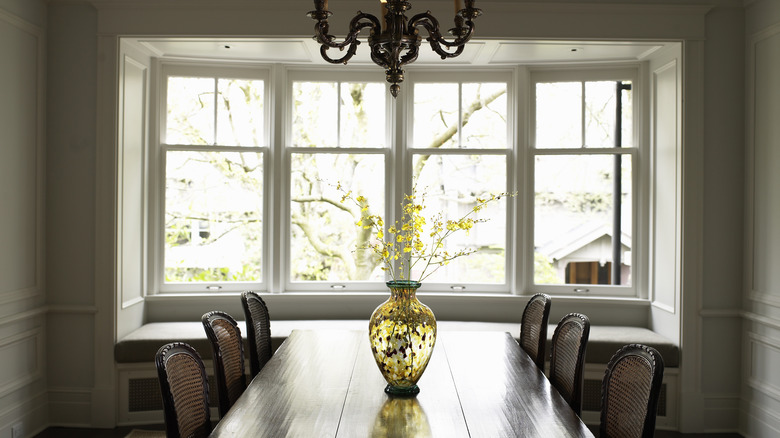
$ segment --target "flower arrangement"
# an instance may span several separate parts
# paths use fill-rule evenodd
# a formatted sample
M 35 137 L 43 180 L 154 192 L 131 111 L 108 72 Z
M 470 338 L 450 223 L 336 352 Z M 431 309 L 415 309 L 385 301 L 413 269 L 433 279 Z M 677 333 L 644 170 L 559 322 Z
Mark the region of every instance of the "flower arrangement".
M 382 270 L 390 273 L 392 280 L 411 280 L 412 269 L 422 265 L 417 281 L 421 282 L 443 266 L 458 258 L 472 254 L 478 250 L 472 248 L 464 249 L 451 253 L 444 249 L 444 240 L 456 232 L 468 233 L 476 224 L 489 220 L 474 217 L 476 213 L 483 209 L 489 204 L 507 196 L 515 196 L 516 193 L 506 193 L 494 194 L 476 198 L 476 204 L 465 214 L 457 220 L 444 219 L 442 212 L 435 213 L 430 219 L 430 227 L 426 234 L 423 227 L 429 223 L 423 213 L 425 209 L 425 191 L 419 197 L 419 203 L 417 195 L 405 195 L 401 204 L 401 217 L 385 230 L 385 222 L 381 216 L 369 214 L 369 201 L 363 196 L 353 197 L 351 191 L 346 191 L 339 182 L 336 188 L 343 193 L 341 202 L 354 202 L 360 209 L 362 214 L 356 225 L 373 232 L 374 238 L 366 243 L 363 247 L 373 251 Z M 394 269 L 397 261 L 399 270 Z M 416 186 L 412 193 L 417 193 Z

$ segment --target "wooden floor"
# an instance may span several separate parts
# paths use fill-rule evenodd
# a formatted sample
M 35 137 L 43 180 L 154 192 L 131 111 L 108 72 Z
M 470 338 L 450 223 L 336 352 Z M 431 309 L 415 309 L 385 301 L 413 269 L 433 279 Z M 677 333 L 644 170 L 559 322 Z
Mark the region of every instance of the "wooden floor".
M 95 429 L 73 428 L 54 427 L 48 428 L 34 437 L 36 438 L 123 438 L 134 429 L 147 430 L 164 430 L 164 425 L 150 425 L 148 426 L 120 427 L 113 429 Z
M 164 430 L 164 425 L 152 425 L 148 426 L 121 427 L 114 429 L 92 429 L 52 427 L 35 436 L 35 438 L 124 438 L 132 429 L 153 430 Z M 741 435 L 728 433 L 724 434 L 683 434 L 678 432 L 664 431 L 656 431 L 655 438 L 741 438 Z M 591 427 L 595 435 L 598 436 L 598 429 Z

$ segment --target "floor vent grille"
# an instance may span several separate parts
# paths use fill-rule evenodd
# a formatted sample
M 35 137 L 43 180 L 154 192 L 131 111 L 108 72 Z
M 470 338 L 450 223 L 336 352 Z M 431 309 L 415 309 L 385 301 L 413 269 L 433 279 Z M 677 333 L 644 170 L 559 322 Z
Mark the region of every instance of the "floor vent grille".
M 128 403 L 128 408 L 129 412 L 159 411 L 163 409 L 158 378 L 133 378 L 129 380 Z M 214 407 L 218 406 L 215 379 L 209 375 L 209 396 L 210 406 Z

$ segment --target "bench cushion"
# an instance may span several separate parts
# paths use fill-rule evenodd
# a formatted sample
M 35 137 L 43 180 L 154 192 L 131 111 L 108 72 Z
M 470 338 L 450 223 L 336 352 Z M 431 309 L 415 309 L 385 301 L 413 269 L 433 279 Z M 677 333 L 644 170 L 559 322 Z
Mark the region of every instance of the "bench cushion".
M 167 342 L 181 341 L 190 344 L 199 352 L 204 360 L 210 360 L 213 356 L 201 322 L 164 322 L 146 324 L 127 335 L 115 345 L 115 360 L 119 363 L 153 362 L 157 350 Z M 591 363 L 606 364 L 614 353 L 625 344 L 639 343 L 655 347 L 661 354 L 667 367 L 677 367 L 679 363 L 679 349 L 672 341 L 646 328 L 618 326 L 592 326 L 586 354 L 586 362 Z M 272 348 L 276 350 L 294 329 L 309 330 L 367 330 L 368 322 L 364 320 L 271 320 Z M 520 332 L 520 323 L 510 323 L 449 321 L 437 321 L 438 330 L 443 332 L 459 330 L 472 331 L 495 331 L 508 332 L 517 339 Z M 548 329 L 548 342 L 547 351 L 549 355 L 551 339 L 556 326 L 550 325 Z M 245 321 L 238 321 L 242 334 L 246 334 Z M 249 348 L 244 335 L 245 351 Z

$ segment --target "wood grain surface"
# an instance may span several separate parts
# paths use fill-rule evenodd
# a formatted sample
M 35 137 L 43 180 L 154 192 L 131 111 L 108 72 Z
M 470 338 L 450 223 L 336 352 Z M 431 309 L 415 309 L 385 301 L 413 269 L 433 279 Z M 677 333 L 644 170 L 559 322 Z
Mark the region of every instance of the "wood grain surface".
M 319 331 L 296 331 L 289 337 L 213 431 L 211 437 L 421 437 L 593 437 L 591 433 L 509 334 L 497 332 L 441 332 L 431 360 L 419 384 L 421 391 L 415 398 L 388 397 L 383 390 L 386 384 L 375 363 L 369 347 L 367 332 L 327 330 Z

